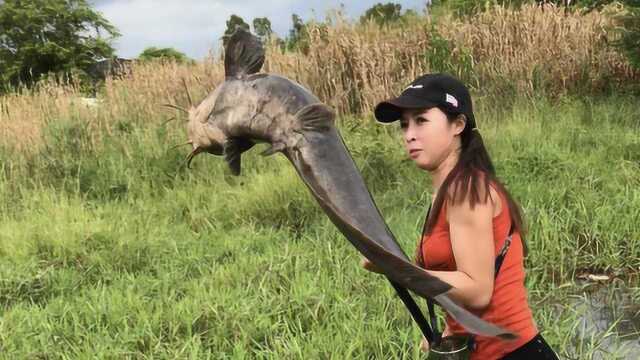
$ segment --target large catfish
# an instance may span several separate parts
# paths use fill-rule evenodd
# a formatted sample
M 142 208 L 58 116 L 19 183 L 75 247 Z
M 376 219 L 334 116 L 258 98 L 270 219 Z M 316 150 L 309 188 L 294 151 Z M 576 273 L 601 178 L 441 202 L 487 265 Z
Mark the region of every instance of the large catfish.
M 187 158 L 188 164 L 197 153 L 205 152 L 224 156 L 234 175 L 240 174 L 241 154 L 258 142 L 265 142 L 271 145 L 263 154 L 282 153 L 289 160 L 326 214 L 358 251 L 384 272 L 421 326 L 424 318 L 415 314 L 416 307 L 406 288 L 425 298 L 433 298 L 470 332 L 481 335 L 513 338 L 514 334 L 482 320 L 454 303 L 446 293 L 452 287 L 416 266 L 408 259 L 384 221 L 334 124 L 335 113 L 302 86 L 286 78 L 271 74 L 259 73 L 265 58 L 264 50 L 258 38 L 239 28 L 228 40 L 224 60 L 226 80 L 197 106 L 189 109 L 188 137 L 193 149 Z

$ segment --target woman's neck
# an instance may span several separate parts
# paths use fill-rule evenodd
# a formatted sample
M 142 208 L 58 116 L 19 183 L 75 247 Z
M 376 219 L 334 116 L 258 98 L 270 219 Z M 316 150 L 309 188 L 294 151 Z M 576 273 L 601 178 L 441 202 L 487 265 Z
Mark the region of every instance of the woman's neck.
M 459 158 L 459 151 L 452 151 L 438 167 L 430 172 L 432 185 L 432 188 L 434 192 L 434 199 L 439 190 L 439 189 L 446 178 L 457 163 Z

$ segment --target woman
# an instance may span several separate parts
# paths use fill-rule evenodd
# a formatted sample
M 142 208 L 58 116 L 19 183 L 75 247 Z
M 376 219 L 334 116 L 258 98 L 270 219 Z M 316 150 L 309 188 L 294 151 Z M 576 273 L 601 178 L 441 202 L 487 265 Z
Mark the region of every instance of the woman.
M 405 89 L 399 97 L 377 104 L 375 115 L 378 122 L 389 123 L 399 120 L 407 153 L 418 167 L 430 173 L 433 190 L 432 210 L 428 216 L 417 253 L 417 261 L 427 272 L 454 286 L 448 293 L 453 300 L 485 320 L 512 331 L 518 335 L 518 340 L 508 342 L 495 338 L 476 336 L 471 359 L 558 359 L 538 332 L 528 305 L 524 281 L 524 245 L 521 238 L 523 223 L 519 207 L 496 177 L 493 166 L 476 125 L 469 91 L 459 80 L 444 74 L 430 74 L 418 78 Z M 444 335 L 465 334 L 465 330 L 447 314 Z M 507 250 L 502 263 L 496 273 L 496 258 L 503 249 Z M 377 271 L 374 265 L 365 259 L 362 265 L 369 270 Z M 423 339 L 421 347 L 428 352 L 428 342 Z M 510 246 L 505 245 L 511 233 Z

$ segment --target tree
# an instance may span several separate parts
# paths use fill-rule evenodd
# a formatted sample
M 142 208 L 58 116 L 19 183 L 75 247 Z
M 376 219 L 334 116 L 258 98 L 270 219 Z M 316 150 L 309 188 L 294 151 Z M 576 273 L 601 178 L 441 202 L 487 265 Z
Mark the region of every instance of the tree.
M 141 60 L 146 61 L 160 60 L 158 61 L 174 61 L 180 63 L 187 62 L 191 60 L 183 53 L 173 48 L 166 48 L 148 47 L 137 57 Z
M 260 18 L 254 18 L 253 25 L 254 31 L 258 37 L 260 37 L 263 41 L 268 40 L 273 32 L 271 27 L 271 23 L 269 19 L 265 17 Z
M 292 20 L 293 26 L 289 33 L 289 36 L 287 40 L 287 48 L 290 50 L 300 50 L 305 54 L 308 50 L 308 35 L 306 27 L 301 17 L 296 14 L 292 14 Z
M 85 0 L 5 0 L 0 6 L 0 79 L 4 87 L 22 84 L 31 85 L 40 79 L 43 75 L 51 72 L 69 75 L 73 69 L 86 70 L 99 59 L 108 58 L 114 56 L 114 50 L 111 45 L 111 40 L 119 35 L 115 27 L 89 6 Z M 101 37 L 105 33 L 108 38 Z
M 366 22 L 372 20 L 381 25 L 396 22 L 401 19 L 401 8 L 402 8 L 400 4 L 391 3 L 381 4 L 383 3 L 378 3 L 366 10 L 365 14 L 360 18 L 360 22 Z
M 232 14 L 226 22 L 227 27 L 223 36 L 223 43 L 226 48 L 228 38 L 234 33 L 237 27 L 243 28 L 248 31 L 250 30 L 250 26 L 239 16 Z

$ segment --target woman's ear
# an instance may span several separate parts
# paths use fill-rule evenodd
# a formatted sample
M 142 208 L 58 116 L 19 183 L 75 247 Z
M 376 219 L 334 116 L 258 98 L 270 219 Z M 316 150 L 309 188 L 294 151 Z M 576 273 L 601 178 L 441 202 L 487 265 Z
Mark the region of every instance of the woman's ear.
M 465 115 L 461 114 L 456 117 L 456 118 L 453 123 L 455 135 L 460 135 L 463 131 L 467 123 L 467 119 Z

